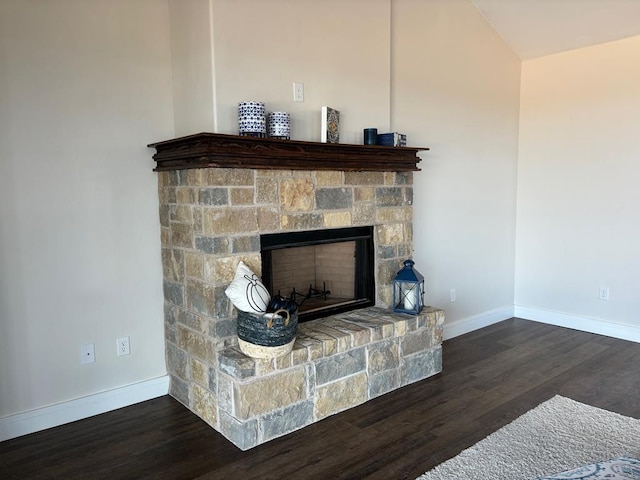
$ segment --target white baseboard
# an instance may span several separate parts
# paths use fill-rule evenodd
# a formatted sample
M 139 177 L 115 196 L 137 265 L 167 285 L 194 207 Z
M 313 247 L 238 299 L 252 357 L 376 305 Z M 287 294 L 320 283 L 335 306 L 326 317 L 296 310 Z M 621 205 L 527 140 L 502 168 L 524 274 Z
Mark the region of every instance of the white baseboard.
M 153 379 L 95 394 L 54 405 L 0 418 L 0 442 L 6 440 L 96 415 L 168 394 L 169 384 L 169 376 L 164 376 Z M 640 327 L 542 309 L 516 305 L 503 307 L 445 324 L 443 338 L 447 340 L 514 317 L 607 336 L 640 343 Z
M 91 395 L 54 405 L 0 418 L 0 442 L 6 440 L 68 423 L 165 395 L 169 392 L 169 376 L 164 376 L 153 379 Z
M 514 317 L 514 307 L 510 305 L 485 312 L 449 323 L 445 320 L 443 339 L 445 340 L 459 336 L 508 319 Z
M 519 318 L 587 332 L 640 343 L 640 327 L 636 326 L 617 323 L 606 320 L 598 319 L 531 307 L 516 305 L 514 307 L 514 316 Z

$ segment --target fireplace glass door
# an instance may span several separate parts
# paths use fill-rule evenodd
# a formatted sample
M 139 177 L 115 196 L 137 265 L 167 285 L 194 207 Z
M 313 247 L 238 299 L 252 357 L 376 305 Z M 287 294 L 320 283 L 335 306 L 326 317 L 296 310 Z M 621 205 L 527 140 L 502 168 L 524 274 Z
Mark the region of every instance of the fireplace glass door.
M 262 235 L 261 240 L 263 275 L 263 282 L 273 295 L 279 295 L 292 299 L 299 305 L 299 321 L 311 320 L 319 317 L 373 305 L 375 288 L 373 269 L 373 242 L 372 227 L 357 227 L 353 228 Z

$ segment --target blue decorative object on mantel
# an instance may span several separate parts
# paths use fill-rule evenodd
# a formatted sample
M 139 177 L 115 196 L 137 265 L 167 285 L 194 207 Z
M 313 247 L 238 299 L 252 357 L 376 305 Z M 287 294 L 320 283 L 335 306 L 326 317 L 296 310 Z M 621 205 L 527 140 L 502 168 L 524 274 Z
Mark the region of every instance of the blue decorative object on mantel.
M 421 311 L 424 305 L 424 278 L 418 271 L 413 268 L 415 262 L 409 259 L 404 261 L 404 266 L 397 274 L 393 281 L 393 310 L 400 313 L 417 314 Z

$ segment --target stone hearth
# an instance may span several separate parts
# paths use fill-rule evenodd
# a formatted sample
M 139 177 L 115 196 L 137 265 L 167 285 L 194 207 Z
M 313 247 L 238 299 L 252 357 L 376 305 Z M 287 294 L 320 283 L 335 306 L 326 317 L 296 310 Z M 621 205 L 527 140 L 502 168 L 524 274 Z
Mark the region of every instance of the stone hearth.
M 350 171 L 223 168 L 197 168 L 158 172 L 165 307 L 165 333 L 168 371 L 171 379 L 170 394 L 239 447 L 247 449 L 441 371 L 442 310 L 426 308 L 419 316 L 399 315 L 391 312 L 392 280 L 406 258 L 412 257 L 413 186 L 411 172 Z M 260 234 L 345 227 L 367 225 L 374 226 L 376 306 L 301 323 L 293 353 L 274 360 L 255 360 L 244 356 L 237 347 L 235 311 L 224 293 L 241 259 L 259 275 L 261 267 Z
M 235 348 L 227 348 L 219 353 L 217 379 L 219 430 L 238 447 L 245 450 L 318 421 L 328 416 L 356 406 L 383 394 L 438 373 L 442 368 L 441 340 L 444 314 L 442 310 L 427 308 L 417 316 L 395 314 L 387 309 L 370 307 L 300 324 L 294 349 L 290 355 L 271 360 L 256 360 L 246 357 Z

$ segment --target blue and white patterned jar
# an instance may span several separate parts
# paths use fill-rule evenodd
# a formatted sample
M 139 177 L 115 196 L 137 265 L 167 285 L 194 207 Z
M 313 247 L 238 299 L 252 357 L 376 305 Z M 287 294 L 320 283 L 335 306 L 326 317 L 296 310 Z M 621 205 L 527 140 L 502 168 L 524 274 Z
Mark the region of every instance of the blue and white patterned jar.
M 272 112 L 268 114 L 268 130 L 270 138 L 283 139 L 290 140 L 290 118 L 289 113 L 285 112 Z
M 247 101 L 249 102 L 242 102 L 238 104 L 238 115 L 239 135 L 243 136 L 266 137 L 266 132 L 265 105 L 263 102 Z

